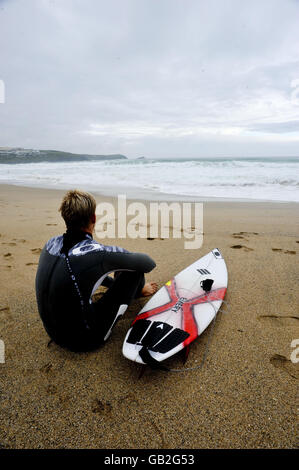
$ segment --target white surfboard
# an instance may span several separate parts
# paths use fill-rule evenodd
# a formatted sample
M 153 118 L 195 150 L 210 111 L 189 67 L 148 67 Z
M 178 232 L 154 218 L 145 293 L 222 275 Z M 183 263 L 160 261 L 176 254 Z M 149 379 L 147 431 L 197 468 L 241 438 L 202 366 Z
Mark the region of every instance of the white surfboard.
M 161 362 L 186 347 L 200 335 L 208 326 L 214 318 L 220 308 L 226 292 L 228 279 L 226 264 L 219 250 L 215 249 L 186 268 L 169 281 L 146 303 L 133 322 L 126 336 L 123 346 L 123 355 L 130 360 L 141 363 Z

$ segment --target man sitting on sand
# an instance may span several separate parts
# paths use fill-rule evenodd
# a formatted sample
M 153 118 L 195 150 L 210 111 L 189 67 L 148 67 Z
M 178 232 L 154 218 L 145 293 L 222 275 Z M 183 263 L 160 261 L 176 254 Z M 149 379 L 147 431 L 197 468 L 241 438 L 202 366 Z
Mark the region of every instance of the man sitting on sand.
M 124 249 L 117 246 L 106 246 L 94 240 L 92 236 L 96 221 L 96 202 L 91 194 L 75 190 L 67 192 L 61 204 L 60 211 L 66 225 L 66 233 L 52 238 L 47 242 L 41 253 L 36 278 L 36 294 L 39 312 L 45 328 L 50 337 L 58 344 L 74 351 L 85 351 L 95 349 L 108 339 L 112 329 L 119 317 L 124 314 L 128 306 L 134 298 L 150 295 L 157 291 L 157 284 L 153 282 L 145 283 L 144 273 L 149 272 L 155 267 L 155 263 L 148 255 L 140 253 L 131 253 Z M 101 284 L 109 288 L 98 301 L 94 302 L 90 299 Z M 114 279 L 108 275 L 114 271 Z

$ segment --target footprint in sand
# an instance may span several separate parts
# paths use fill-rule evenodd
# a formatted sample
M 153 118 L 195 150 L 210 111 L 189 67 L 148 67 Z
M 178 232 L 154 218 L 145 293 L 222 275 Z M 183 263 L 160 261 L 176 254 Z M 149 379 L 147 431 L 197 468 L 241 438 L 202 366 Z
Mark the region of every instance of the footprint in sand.
M 243 245 L 234 245 L 232 246 L 231 247 L 231 248 L 236 249 L 242 249 L 247 252 L 249 251 L 253 251 L 253 249 L 245 246 Z
M 3 255 L 5 258 L 9 258 L 13 255 L 11 253 L 7 253 Z
M 247 241 L 249 240 L 247 239 L 242 235 L 232 234 L 232 237 L 238 239 L 243 239 Z
M 260 233 L 256 232 L 252 232 L 240 231 L 242 232 L 238 232 L 231 234 L 234 236 L 250 235 L 257 235 Z
M 49 384 L 46 389 L 46 391 L 49 395 L 53 395 L 57 393 L 57 387 L 55 385 L 51 384 Z
M 53 368 L 53 364 L 52 363 L 48 363 L 46 364 L 40 368 L 40 372 L 42 372 L 48 374 L 51 370 Z
M 38 263 L 30 262 L 25 264 L 27 265 L 26 266 L 38 265 Z
M 36 254 L 40 254 L 42 250 L 41 248 L 33 248 L 35 249 L 31 249 L 32 253 Z
M 292 363 L 290 359 L 288 359 L 284 356 L 278 354 L 274 354 L 270 359 L 270 362 L 274 367 L 279 368 L 283 370 L 289 374 L 292 377 L 296 379 L 299 378 L 299 371 L 296 367 L 296 365 Z
M 196 231 L 196 227 L 192 226 L 191 227 L 187 227 L 183 228 L 185 227 L 181 228 L 180 232 L 181 231 L 182 232 L 186 232 L 191 233 Z M 201 233 L 203 233 L 202 231 Z
M 10 312 L 10 308 L 8 307 L 2 307 L 4 308 L 0 308 L 0 313 L 9 313 Z
M 156 240 L 156 238 L 148 237 L 147 236 L 147 240 Z M 159 238 L 159 240 L 164 240 L 164 238 Z
M 13 267 L 10 265 L 2 265 L 1 268 L 4 268 L 9 270 Z
M 282 252 L 282 251 L 286 254 L 296 254 L 296 251 L 292 250 L 284 250 L 284 251 L 280 248 L 272 248 L 272 251 L 277 252 Z
M 290 316 L 270 315 L 262 315 L 257 317 L 258 319 L 259 320 L 272 326 L 277 327 L 281 326 L 279 327 L 291 326 L 295 325 L 296 319 L 298 322 L 299 318 L 299 317 L 294 315 L 293 316 L 289 315 Z
M 1 322 L 8 320 L 12 318 L 12 316 L 9 306 L 0 308 L 0 316 Z
M 97 399 L 95 401 L 95 405 L 92 409 L 92 411 L 93 413 L 108 414 L 112 411 L 112 405 L 108 402 L 102 402 L 101 400 Z
M 25 243 L 26 241 L 26 239 L 15 239 L 14 237 L 13 241 L 15 241 L 19 243 Z
M 45 225 L 50 226 L 57 226 L 57 224 L 55 223 L 48 223 Z
M 243 239 L 247 241 L 249 241 L 247 237 L 250 235 L 257 235 L 260 233 L 256 232 L 250 232 L 243 231 L 239 232 L 236 232 L 232 234 L 232 237 L 236 239 Z
M 16 243 L 12 242 L 3 242 L 0 244 L 5 245 L 12 246 L 16 246 Z

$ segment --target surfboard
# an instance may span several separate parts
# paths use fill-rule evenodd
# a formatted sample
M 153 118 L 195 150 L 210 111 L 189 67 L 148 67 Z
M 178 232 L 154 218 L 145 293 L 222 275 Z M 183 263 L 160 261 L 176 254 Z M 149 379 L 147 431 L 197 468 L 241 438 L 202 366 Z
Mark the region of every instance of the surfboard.
M 228 277 L 226 264 L 219 249 L 216 248 L 183 270 L 166 283 L 145 305 L 134 320 L 124 340 L 122 353 L 125 357 L 138 363 L 154 365 L 161 362 L 190 345 L 208 326 L 215 317 L 223 301 L 227 288 Z

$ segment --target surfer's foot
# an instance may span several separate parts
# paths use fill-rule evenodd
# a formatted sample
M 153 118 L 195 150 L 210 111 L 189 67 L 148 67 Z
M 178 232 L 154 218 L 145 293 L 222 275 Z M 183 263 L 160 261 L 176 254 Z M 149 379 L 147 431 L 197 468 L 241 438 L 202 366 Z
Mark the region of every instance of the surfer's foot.
M 141 295 L 144 296 L 149 296 L 153 294 L 157 291 L 158 287 L 157 283 L 153 282 L 150 282 L 145 284 L 141 292 Z

